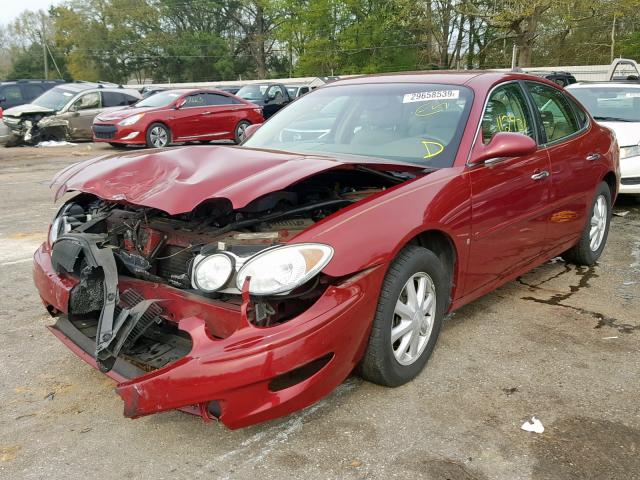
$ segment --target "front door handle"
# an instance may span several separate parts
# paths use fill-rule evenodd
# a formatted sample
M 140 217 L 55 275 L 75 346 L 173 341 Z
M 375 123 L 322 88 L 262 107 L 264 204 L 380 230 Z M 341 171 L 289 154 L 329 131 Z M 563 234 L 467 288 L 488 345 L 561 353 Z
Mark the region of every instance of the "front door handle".
M 601 156 L 601 155 L 597 153 L 595 153 L 588 155 L 586 158 L 587 161 L 594 161 L 598 160 Z
M 549 176 L 550 175 L 548 171 L 541 171 L 537 173 L 534 173 L 531 177 L 531 179 L 536 180 L 541 180 Z

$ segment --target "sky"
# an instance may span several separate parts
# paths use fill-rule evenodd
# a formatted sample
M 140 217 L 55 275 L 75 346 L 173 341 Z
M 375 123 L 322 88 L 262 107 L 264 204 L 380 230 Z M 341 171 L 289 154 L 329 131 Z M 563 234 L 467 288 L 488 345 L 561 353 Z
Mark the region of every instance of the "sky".
M 46 11 L 51 5 L 60 3 L 62 0 L 0 0 L 0 24 L 7 25 L 17 17 L 23 10 L 37 10 L 42 9 Z

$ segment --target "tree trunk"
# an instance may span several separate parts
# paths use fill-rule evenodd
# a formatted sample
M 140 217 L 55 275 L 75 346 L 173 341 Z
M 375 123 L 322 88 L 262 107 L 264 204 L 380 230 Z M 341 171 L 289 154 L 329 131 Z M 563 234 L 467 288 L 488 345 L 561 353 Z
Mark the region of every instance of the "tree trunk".
M 519 59 L 518 66 L 524 67 L 528 67 L 532 66 L 532 59 L 533 49 L 537 35 L 537 29 L 539 21 L 542 15 L 550 6 L 540 5 L 535 7 L 531 15 L 525 19 L 525 29 L 517 38 L 517 44 L 519 48 Z
M 256 63 L 256 71 L 259 79 L 265 79 L 267 76 L 265 42 L 265 21 L 263 8 L 260 2 L 256 2 L 256 32 L 254 38 L 254 48 Z

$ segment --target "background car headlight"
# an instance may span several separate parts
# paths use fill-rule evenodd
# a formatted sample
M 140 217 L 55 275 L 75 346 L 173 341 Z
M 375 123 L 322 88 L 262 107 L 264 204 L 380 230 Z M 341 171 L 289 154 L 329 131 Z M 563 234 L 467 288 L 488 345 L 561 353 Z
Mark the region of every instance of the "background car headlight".
M 222 287 L 229 279 L 233 270 L 233 264 L 231 260 L 227 255 L 221 254 L 216 254 L 203 257 L 202 259 L 195 258 L 192 280 L 192 285 L 198 289 L 207 292 L 212 292 Z
M 253 257 L 246 262 L 237 274 L 236 283 L 237 288 L 241 290 L 246 278 L 250 276 L 249 293 L 257 295 L 273 295 L 288 292 L 305 283 L 321 271 L 331 259 L 333 254 L 332 247 L 321 244 L 296 244 L 270 249 Z
M 640 145 L 636 145 L 632 146 L 622 147 L 620 149 L 620 159 L 622 159 L 636 156 L 640 156 Z
M 133 115 L 124 119 L 117 124 L 120 126 L 127 126 L 135 124 L 138 121 L 142 118 L 144 114 L 140 112 L 140 114 Z

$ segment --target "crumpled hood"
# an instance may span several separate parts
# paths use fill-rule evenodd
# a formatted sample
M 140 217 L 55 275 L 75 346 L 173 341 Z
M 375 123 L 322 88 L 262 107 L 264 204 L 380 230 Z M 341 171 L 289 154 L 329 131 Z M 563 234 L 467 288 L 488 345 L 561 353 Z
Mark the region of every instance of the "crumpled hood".
M 634 146 L 640 144 L 640 122 L 614 122 L 600 121 L 599 124 L 610 129 L 615 133 L 618 144 L 621 147 Z
M 19 117 L 25 113 L 50 113 L 54 112 L 54 110 L 36 105 L 32 104 L 24 104 L 4 110 L 3 115 L 13 117 Z
M 328 156 L 306 155 L 284 152 L 228 146 L 206 147 L 185 147 L 110 155 L 84 161 L 70 166 L 58 173 L 50 186 L 55 189 L 56 200 L 67 191 L 80 191 L 93 194 L 105 200 L 121 201 L 162 210 L 172 215 L 189 212 L 205 200 L 213 198 L 227 198 L 232 204 L 234 209 L 241 208 L 260 196 L 282 189 L 296 182 L 321 172 L 348 164 L 389 164 L 387 161 L 336 159 Z M 419 171 L 418 166 L 402 163 L 391 164 L 407 166 Z
M 94 123 L 107 122 L 119 121 L 123 119 L 136 114 L 141 113 L 149 112 L 151 110 L 159 110 L 154 107 L 124 107 L 124 108 L 113 111 L 106 112 L 99 115 L 95 118 Z

